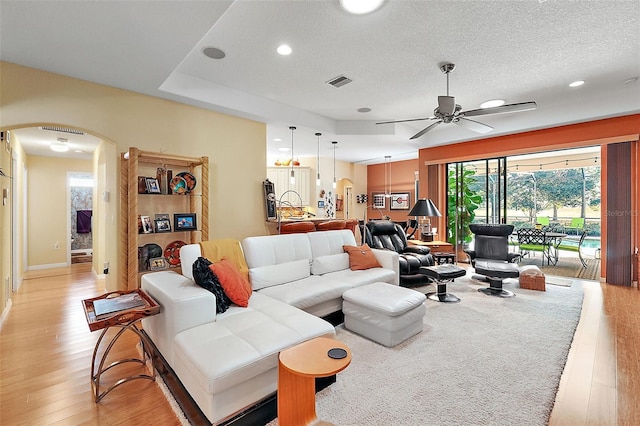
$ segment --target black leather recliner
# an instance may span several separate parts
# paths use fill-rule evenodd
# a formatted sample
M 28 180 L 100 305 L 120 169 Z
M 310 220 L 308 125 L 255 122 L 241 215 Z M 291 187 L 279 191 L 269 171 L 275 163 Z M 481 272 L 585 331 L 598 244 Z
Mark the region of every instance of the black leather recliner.
M 512 262 L 521 256 L 517 253 L 509 253 L 508 237 L 513 233 L 514 226 L 505 224 L 469 224 L 470 231 L 475 235 L 474 250 L 464 250 L 469 257 L 472 265 L 475 266 L 476 260 L 482 260 L 496 262 Z
M 434 261 L 433 257 L 430 253 L 430 248 L 425 246 L 415 246 L 407 244 L 407 237 L 401 226 L 389 221 L 381 220 L 367 222 L 365 230 L 365 242 L 372 248 L 393 250 L 399 253 L 400 286 L 408 286 L 423 285 L 429 283 L 429 279 L 424 275 L 420 273 L 420 266 L 434 266 Z
M 470 224 L 469 228 L 475 236 L 474 245 L 474 250 L 464 250 L 469 257 L 472 265 L 477 273 L 486 277 L 490 284 L 489 288 L 482 288 L 477 290 L 489 295 L 504 297 L 513 297 L 515 293 L 502 289 L 503 279 L 508 278 L 516 278 L 520 275 L 518 267 L 514 262 L 521 256 L 517 253 L 509 253 L 508 237 L 512 234 L 514 228 L 513 225 L 501 224 Z

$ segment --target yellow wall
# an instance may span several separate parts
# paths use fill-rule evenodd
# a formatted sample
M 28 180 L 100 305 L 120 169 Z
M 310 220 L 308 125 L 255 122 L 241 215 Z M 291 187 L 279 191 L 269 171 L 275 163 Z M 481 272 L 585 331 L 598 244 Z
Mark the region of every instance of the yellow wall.
M 3 204 L 2 200 L 2 194 L 4 190 L 11 194 L 11 182 L 10 178 L 0 176 L 0 231 L 2 235 L 0 239 L 0 288 L 2 292 L 0 299 L 0 312 L 4 312 L 8 299 L 8 295 L 11 279 L 11 263 L 12 259 L 11 252 L 11 205 L 12 199 L 8 198 Z M 0 145 L 0 168 L 5 175 L 11 176 L 11 157 L 5 148 L 4 138 Z
M 265 221 L 262 183 L 266 176 L 266 125 L 262 123 L 59 75 L 0 61 L 0 128 L 9 129 L 52 124 L 80 129 L 104 140 L 89 163 L 97 183 L 94 194 L 95 235 L 93 268 L 98 275 L 102 274 L 104 263 L 109 261 L 110 267 L 105 284 L 108 290 L 120 288 L 118 269 L 123 266 L 118 264 L 123 243 L 120 239 L 120 213 L 119 168 L 120 154 L 132 146 L 145 150 L 195 157 L 208 156 L 210 161 L 210 203 L 209 207 L 210 239 L 223 238 L 242 239 L 247 236 L 269 234 Z M 37 203 L 21 206 L 17 221 L 19 243 L 24 239 L 20 234 L 26 227 L 21 221 L 26 214 L 30 219 L 27 247 L 13 247 L 13 252 L 18 254 L 18 272 L 21 276 L 28 266 L 62 263 L 68 242 L 65 234 L 60 236 L 51 226 L 41 226 L 43 214 L 51 215 L 52 209 L 43 210 Z M 27 159 L 23 152 L 19 152 L 18 186 L 22 175 L 28 175 L 30 187 L 26 190 L 19 186 L 18 194 L 30 193 L 30 199 L 38 196 L 31 191 L 52 186 L 50 178 L 37 170 L 43 163 L 37 159 Z M 350 179 L 354 185 L 353 194 L 366 193 L 366 166 L 337 161 L 336 177 Z M 3 208 L 0 219 L 2 232 L 0 248 L 10 250 L 9 209 Z M 331 190 L 333 178 L 333 161 L 329 158 L 321 158 L 321 172 L 324 190 Z M 10 263 L 3 254 L 0 274 L 8 274 Z M 28 264 L 21 263 L 22 252 L 28 253 Z M 66 210 L 60 210 L 60 220 L 66 220 Z M 53 243 L 60 241 L 60 250 L 53 250 Z M 315 167 L 315 159 L 308 159 L 310 166 Z M 2 164 L 9 160 L 3 153 Z M 311 184 L 315 187 L 315 169 Z M 102 196 L 109 193 L 108 201 Z
M 35 269 L 50 266 L 66 266 L 67 252 L 70 241 L 70 234 L 67 228 L 68 200 L 67 172 L 92 172 L 92 161 L 84 160 L 31 156 L 27 156 L 28 181 L 27 186 L 27 206 L 28 210 L 27 227 L 27 269 Z M 54 248 L 57 243 L 59 248 Z
M 115 144 L 102 141 L 94 153 L 93 164 L 94 179 L 95 183 L 93 201 L 93 268 L 97 276 L 103 276 L 105 262 L 109 262 L 109 275 L 107 281 L 107 288 L 117 288 L 116 278 L 119 272 L 119 266 L 116 261 L 111 262 L 109 254 L 118 249 L 118 239 L 115 233 L 108 231 L 115 229 L 115 224 L 119 222 L 118 217 L 118 207 L 119 201 L 116 197 L 116 193 L 108 176 L 117 175 L 117 163 L 113 161 L 107 161 L 108 157 L 112 159 L 117 155 Z
M 110 163 L 118 166 L 119 154 L 131 146 L 150 151 L 161 151 L 173 154 L 191 156 L 208 156 L 210 160 L 210 239 L 221 238 L 241 239 L 247 236 L 267 234 L 261 182 L 266 178 L 266 128 L 265 124 L 156 98 L 41 71 L 0 61 L 0 109 L 0 128 L 29 127 L 44 123 L 57 124 L 81 129 L 115 145 L 114 153 L 107 152 L 104 159 L 107 178 L 105 184 L 110 190 L 110 210 L 104 215 L 117 214 L 119 202 L 119 169 L 111 170 Z M 113 224 L 106 222 L 106 240 L 114 240 L 106 245 L 108 251 L 101 260 L 96 259 L 98 272 L 102 271 L 102 262 L 107 261 L 112 265 L 118 261 L 119 224 L 117 219 Z M 110 282 L 116 276 L 111 269 L 107 280 L 107 288 L 111 289 L 114 284 Z M 7 228 L 3 227 L 3 242 Z

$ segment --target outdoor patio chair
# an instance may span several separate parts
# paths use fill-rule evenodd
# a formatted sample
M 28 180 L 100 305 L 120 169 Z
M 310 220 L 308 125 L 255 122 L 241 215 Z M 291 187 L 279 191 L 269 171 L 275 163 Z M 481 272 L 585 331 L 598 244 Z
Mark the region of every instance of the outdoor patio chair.
M 579 217 L 577 218 L 572 218 L 570 225 L 564 228 L 568 231 L 573 230 L 575 230 L 576 235 L 577 235 L 582 231 L 583 231 L 585 223 L 585 218 Z
M 581 236 L 579 240 L 571 239 L 563 239 L 560 243 L 556 248 L 558 250 L 562 250 L 574 252 L 577 252 L 584 269 L 587 265 L 585 259 L 583 258 L 581 249 L 587 233 L 587 231 L 583 231 Z
M 550 224 L 550 220 L 548 216 L 542 216 L 536 218 L 536 223 L 543 226 L 549 226 Z
M 521 256 L 528 255 L 532 252 L 541 252 L 543 256 L 542 259 L 542 266 L 546 257 L 547 261 L 547 264 L 550 264 L 551 250 L 551 246 L 545 235 L 545 231 L 543 230 L 528 228 L 522 228 L 517 230 L 519 249 Z

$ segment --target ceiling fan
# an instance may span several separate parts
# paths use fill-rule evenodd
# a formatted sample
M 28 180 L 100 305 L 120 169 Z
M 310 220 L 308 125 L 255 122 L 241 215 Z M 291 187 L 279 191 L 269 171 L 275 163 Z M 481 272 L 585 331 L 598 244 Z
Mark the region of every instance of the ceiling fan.
M 455 98 L 449 95 L 449 75 L 455 68 L 455 64 L 447 63 L 440 66 L 440 70 L 447 75 L 447 96 L 438 96 L 438 106 L 434 111 L 434 117 L 379 122 L 375 124 L 383 124 L 407 122 L 427 120 L 437 120 L 410 138 L 412 140 L 420 137 L 437 126 L 442 123 L 453 123 L 470 130 L 484 134 L 493 130 L 493 127 L 467 118 L 468 117 L 524 111 L 536 109 L 537 105 L 535 102 L 528 102 L 508 104 L 494 107 L 463 111 L 460 105 L 455 103 Z

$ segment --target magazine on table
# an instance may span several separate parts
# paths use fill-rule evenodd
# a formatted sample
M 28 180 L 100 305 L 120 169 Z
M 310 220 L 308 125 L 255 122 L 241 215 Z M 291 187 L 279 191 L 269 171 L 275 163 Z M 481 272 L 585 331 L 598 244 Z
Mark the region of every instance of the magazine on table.
M 130 293 L 115 297 L 96 300 L 93 302 L 94 312 L 96 316 L 96 319 L 103 319 L 117 312 L 130 309 L 146 305 L 144 301 L 138 293 Z

